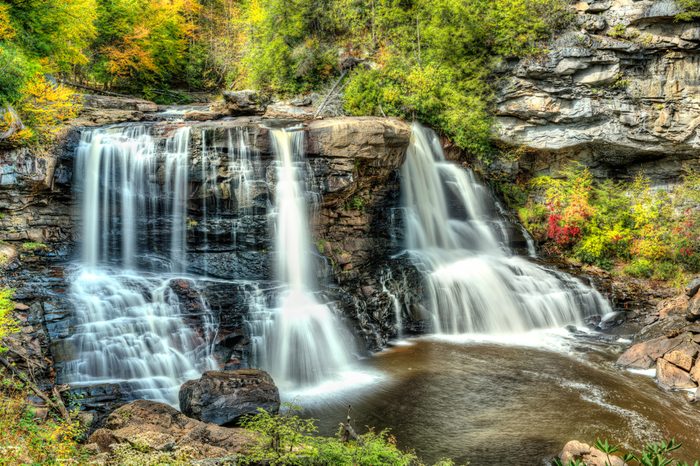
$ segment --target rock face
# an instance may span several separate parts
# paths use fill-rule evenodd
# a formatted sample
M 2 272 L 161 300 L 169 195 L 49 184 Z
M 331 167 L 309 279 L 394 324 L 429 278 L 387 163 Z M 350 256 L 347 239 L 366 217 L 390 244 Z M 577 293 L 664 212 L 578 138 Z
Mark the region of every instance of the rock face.
M 243 451 L 255 441 L 250 433 L 241 428 L 227 428 L 205 423 L 188 417 L 168 405 L 153 401 L 139 400 L 120 407 L 110 414 L 102 427 L 93 432 L 87 441 L 88 447 L 101 452 L 110 452 L 115 444 L 126 443 L 154 450 L 171 452 L 186 449 L 193 459 L 222 457 Z
M 405 330 L 418 331 L 422 328 L 421 279 L 407 258 L 389 259 L 401 250 L 400 217 L 393 214 L 400 206 L 399 170 L 410 136 L 410 126 L 400 120 L 377 118 L 336 118 L 306 122 L 297 119 L 284 124 L 303 124 L 309 189 L 318 201 L 313 226 L 320 291 L 360 338 L 359 350 L 377 350 L 398 334 L 396 312 L 401 312 Z M 189 271 L 196 275 L 206 275 L 212 279 L 172 281 L 171 288 L 180 301 L 187 324 L 201 329 L 205 303 L 219 326 L 214 356 L 224 369 L 247 367 L 250 344 L 246 322 L 250 302 L 273 278 L 268 209 L 274 198 L 275 169 L 267 122 L 256 116 L 231 119 L 185 123 L 191 126 L 188 216 L 191 220 L 187 230 Z M 25 332 L 38 361 L 56 361 L 55 367 L 45 363 L 45 383 L 51 383 L 56 372 L 60 384 L 63 362 L 73 359 L 75 349 L 70 345 L 72 305 L 67 297 L 66 263 L 75 257 L 80 236 L 77 201 L 73 193 L 77 181 L 73 161 L 80 132 L 102 122 L 111 123 L 131 118 L 140 122 L 164 117 L 150 103 L 89 96 L 82 116 L 70 127 L 52 148 L 0 152 L 0 234 L 7 263 L 0 284 L 16 289 L 15 299 L 27 307 Z M 79 389 L 85 405 L 94 406 L 130 399 L 122 387 L 115 385 Z M 242 194 L 237 142 L 232 145 L 232 135 L 238 135 L 250 149 L 250 161 L 255 177 Z M 146 122 L 161 148 L 164 138 L 183 124 L 179 122 Z M 23 244 L 27 242 L 43 244 L 26 249 Z M 201 151 L 205 137 L 207 150 Z
M 265 101 L 261 94 L 253 90 L 244 90 L 240 91 L 226 91 L 223 93 L 224 101 L 222 108 L 226 110 L 231 116 L 254 115 L 259 115 L 264 114 L 267 106 Z
M 693 308 L 694 301 L 700 298 L 700 293 L 688 299 L 687 294 L 683 294 L 678 297 L 661 302 L 658 307 L 659 312 L 656 320 L 642 329 L 640 333 L 642 337 L 652 338 L 638 343 L 632 346 L 621 355 L 616 363 L 622 367 L 638 369 L 645 369 L 656 368 L 656 377 L 660 386 L 666 389 L 690 389 L 698 387 L 700 381 L 700 324 L 689 323 L 690 317 L 688 310 Z
M 222 425 L 236 425 L 243 416 L 256 414 L 259 407 L 271 413 L 277 413 L 280 406 L 279 392 L 272 379 L 266 372 L 252 369 L 231 371 L 213 371 L 205 372 L 200 379 L 188 381 L 181 386 L 179 394 L 180 407 L 183 413 L 190 417 L 206 422 Z
M 559 456 L 563 465 L 567 465 L 571 462 L 581 461 L 585 466 L 625 466 L 626 463 L 619 457 L 614 455 L 607 455 L 601 451 L 584 443 L 573 440 L 565 445 Z
M 700 81 L 698 24 L 675 20 L 678 10 L 672 2 L 612 0 L 605 2 L 582 1 L 576 4 L 576 26 L 547 46 L 547 54 L 504 65 L 502 71 L 504 79 L 498 93 L 495 134 L 499 142 L 533 149 L 520 160 L 520 168 L 536 173 L 556 170 L 571 160 L 578 160 L 592 167 L 594 174 L 601 176 L 628 176 L 636 168 L 643 167 L 648 176 L 659 181 L 672 181 L 682 169 L 699 166 L 697 151 L 700 146 Z

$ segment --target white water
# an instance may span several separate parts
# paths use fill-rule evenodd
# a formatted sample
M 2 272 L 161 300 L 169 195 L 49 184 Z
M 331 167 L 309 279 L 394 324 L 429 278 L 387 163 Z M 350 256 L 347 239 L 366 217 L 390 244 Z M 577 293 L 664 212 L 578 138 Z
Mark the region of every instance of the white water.
M 571 276 L 545 268 L 513 254 L 509 247 L 508 224 L 493 206 L 495 202 L 485 186 L 478 182 L 472 172 L 445 160 L 435 133 L 414 123 L 411 142 L 402 172 L 402 190 L 407 223 L 407 249 L 425 275 L 426 305 L 431 314 L 434 333 L 447 334 L 514 334 L 537 328 L 553 328 L 571 324 L 580 324 L 586 315 L 608 313 L 610 306 L 599 293 Z
M 209 316 L 203 316 L 204 337 L 197 335 L 183 322 L 179 301 L 169 284 L 174 277 L 168 272 L 182 272 L 186 267 L 186 218 L 189 127 L 181 128 L 165 140 L 164 153 L 158 154 L 158 141 L 149 134 L 149 127 L 129 126 L 84 131 L 77 153 L 77 175 L 82 191 L 83 248 L 81 261 L 73 275 L 70 293 L 75 307 L 75 324 L 71 338 L 76 358 L 66 364 L 62 378 L 75 385 L 109 383 L 120 384 L 135 398 L 153 399 L 176 404 L 179 385 L 186 380 L 197 377 L 203 369 L 213 368 L 213 362 L 209 356 L 213 329 Z M 159 253 L 170 261 L 163 270 L 152 272 L 139 270 L 139 263 L 160 247 Z M 164 167 L 164 185 L 158 183 L 158 163 Z
M 270 130 L 275 152 L 277 156 L 275 205 L 273 214 L 275 219 L 276 278 L 283 283 L 283 288 L 277 295 L 277 302 L 273 311 L 257 310 L 257 318 L 268 314 L 270 320 L 262 320 L 255 324 L 260 337 L 254 340 L 259 344 L 255 351 L 260 366 L 270 372 L 277 383 L 286 388 L 313 385 L 336 377 L 349 366 L 350 346 L 340 324 L 327 304 L 319 302 L 315 294 L 314 266 L 307 212 L 306 193 L 303 176 L 303 131 Z

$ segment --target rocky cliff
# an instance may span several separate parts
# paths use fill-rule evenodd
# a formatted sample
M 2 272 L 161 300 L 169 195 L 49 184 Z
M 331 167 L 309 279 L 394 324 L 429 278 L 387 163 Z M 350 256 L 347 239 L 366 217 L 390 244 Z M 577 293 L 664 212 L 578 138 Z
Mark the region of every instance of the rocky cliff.
M 398 174 L 410 136 L 410 125 L 398 120 L 377 118 L 344 118 L 309 121 L 270 120 L 255 116 L 200 122 L 160 121 L 154 108 L 133 107 L 138 103 L 120 103 L 117 109 L 106 109 L 109 103 L 92 104 L 55 146 L 41 151 L 25 149 L 1 153 L 0 212 L 0 239 L 7 254 L 2 285 L 14 288 L 18 314 L 22 321 L 21 352 L 11 358 L 31 369 L 42 386 L 64 381 L 61 376 L 64 365 L 75 357 L 70 337 L 74 311 L 68 295 L 73 261 L 78 257 L 81 238 L 79 190 L 80 178 L 73 159 L 82 133 L 101 123 L 146 122 L 162 151 L 165 139 L 185 123 L 191 127 L 187 221 L 188 271 L 200 277 L 174 280 L 169 284 L 181 303 L 186 322 L 201 330 L 206 313 L 211 313 L 218 323 L 215 357 L 224 368 L 246 367 L 250 348 L 249 329 L 246 322 L 252 299 L 273 299 L 267 290 L 275 288 L 272 269 L 274 248 L 269 213 L 275 194 L 275 160 L 269 136 L 271 127 L 297 125 L 305 132 L 306 174 L 310 202 L 316 202 L 312 228 L 318 255 L 316 259 L 320 290 L 359 337 L 358 349 L 363 352 L 381 348 L 398 333 L 395 312 L 405 314 L 402 320 L 409 330 L 421 328 L 420 277 L 406 259 L 390 260 L 400 249 L 399 183 Z M 104 385 L 77 389 L 86 407 L 107 412 L 112 402 L 130 398 L 118 385 Z M 240 164 L 243 145 L 249 153 L 250 169 L 246 174 Z M 158 243 L 151 248 L 159 255 Z
M 699 167 L 700 127 L 700 24 L 678 21 L 676 17 L 680 10 L 673 1 L 589 0 L 575 3 L 575 28 L 557 36 L 542 55 L 503 64 L 497 98 L 495 135 L 499 144 L 526 148 L 517 168 L 535 173 L 554 171 L 573 159 L 591 166 L 595 175 L 602 177 L 627 177 L 641 167 L 656 182 L 673 181 L 682 170 Z

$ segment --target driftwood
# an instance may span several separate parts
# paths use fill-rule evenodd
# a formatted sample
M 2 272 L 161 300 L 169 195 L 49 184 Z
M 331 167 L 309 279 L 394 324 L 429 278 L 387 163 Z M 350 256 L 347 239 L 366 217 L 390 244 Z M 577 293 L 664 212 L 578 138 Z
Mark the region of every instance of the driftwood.
M 55 399 L 53 400 L 35 384 L 22 372 L 15 368 L 7 359 L 0 357 L 0 364 L 9 370 L 12 374 L 18 378 L 24 383 L 40 398 L 51 408 L 52 408 L 59 412 L 64 419 L 69 420 L 70 415 L 63 402 L 56 386 L 54 386 L 52 391 Z
M 317 118 L 319 116 L 323 109 L 335 92 L 339 85 L 347 74 L 350 69 L 346 69 L 342 71 L 340 76 L 331 89 L 331 90 L 326 96 L 314 114 L 314 118 Z
M 6 139 L 10 137 L 17 132 L 25 128 L 25 127 L 16 111 L 10 106 L 5 107 L 0 107 L 0 119 L 4 120 L 7 125 L 7 129 L 4 131 L 0 130 L 0 140 Z

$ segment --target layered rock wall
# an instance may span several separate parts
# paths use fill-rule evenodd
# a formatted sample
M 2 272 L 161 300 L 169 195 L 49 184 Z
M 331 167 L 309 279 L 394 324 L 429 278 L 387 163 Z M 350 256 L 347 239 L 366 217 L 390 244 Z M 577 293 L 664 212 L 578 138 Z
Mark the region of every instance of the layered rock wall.
M 673 182 L 682 171 L 699 168 L 700 127 L 700 23 L 677 21 L 676 16 L 680 10 L 673 1 L 623 0 L 576 2 L 575 28 L 556 37 L 543 55 L 505 64 L 501 70 L 502 80 L 498 93 L 495 133 L 497 141 L 505 145 L 526 148 L 518 168 L 532 173 L 553 172 L 575 159 L 590 166 L 595 175 L 602 177 L 629 177 L 640 169 L 657 182 Z

